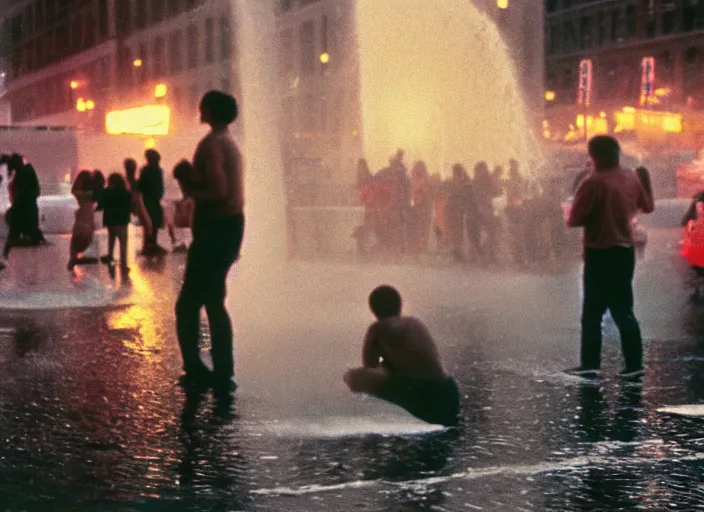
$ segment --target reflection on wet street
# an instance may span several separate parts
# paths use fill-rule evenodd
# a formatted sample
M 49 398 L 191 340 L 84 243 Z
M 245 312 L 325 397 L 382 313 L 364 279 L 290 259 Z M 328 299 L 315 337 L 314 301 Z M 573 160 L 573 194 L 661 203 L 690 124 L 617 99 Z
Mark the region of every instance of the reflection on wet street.
M 217 403 L 210 394 L 187 395 L 175 384 L 181 370 L 172 314 L 184 257 L 170 254 L 163 263 L 134 263 L 129 284 L 110 280 L 104 268 L 85 267 L 81 283 L 72 282 L 59 262 L 53 275 L 9 269 L 0 287 L 0 501 L 4 510 L 295 510 L 302 511 L 529 510 L 704 510 L 704 420 L 658 413 L 660 406 L 704 403 L 704 309 L 687 304 L 686 271 L 676 256 L 678 231 L 653 230 L 636 278 L 637 308 L 646 341 L 647 374 L 641 386 L 621 384 L 616 376 L 621 364 L 617 334 L 610 320 L 606 324 L 602 385 L 589 385 L 559 372 L 577 362 L 579 329 L 579 266 L 577 261 L 562 273 L 520 273 L 507 269 L 482 270 L 441 266 L 355 266 L 298 262 L 265 273 L 244 261 L 231 277 L 229 302 L 236 328 L 235 352 L 239 389 L 232 403 Z M 422 424 L 391 405 L 349 394 L 340 378 L 345 369 L 358 363 L 361 339 L 370 317 L 365 304 L 367 292 L 382 281 L 396 284 L 407 298 L 407 312 L 424 318 L 437 338 L 448 369 L 457 377 L 463 396 L 463 421 L 458 429 L 442 429 Z M 8 309 L 13 297 L 23 297 L 19 308 Z

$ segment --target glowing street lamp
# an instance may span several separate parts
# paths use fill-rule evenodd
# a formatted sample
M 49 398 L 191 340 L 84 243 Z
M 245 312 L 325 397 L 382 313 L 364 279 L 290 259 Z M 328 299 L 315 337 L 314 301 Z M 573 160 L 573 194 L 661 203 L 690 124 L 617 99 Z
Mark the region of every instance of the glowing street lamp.
M 320 62 L 323 64 L 328 64 L 330 60 L 330 56 L 329 53 L 325 52 L 320 55 Z
M 70 88 L 74 90 L 78 88 L 80 84 L 79 83 L 77 80 L 72 80 L 70 83 Z
M 82 98 L 79 98 L 76 103 L 76 110 L 79 112 L 85 112 L 87 109 L 86 101 Z
M 157 98 L 162 98 L 166 96 L 167 94 L 167 88 L 166 84 L 160 83 L 155 86 L 154 95 Z
M 143 64 L 143 63 L 142 59 L 138 58 L 133 61 L 133 66 L 139 68 L 137 67 L 141 67 Z
M 555 91 L 545 91 L 545 100 L 550 102 L 555 100 L 556 99 L 556 95 Z
M 94 109 L 95 107 L 95 102 L 92 100 L 87 100 L 85 103 L 85 109 L 89 111 Z
M 509 5 L 509 0 L 497 0 L 497 7 L 500 9 L 507 9 Z

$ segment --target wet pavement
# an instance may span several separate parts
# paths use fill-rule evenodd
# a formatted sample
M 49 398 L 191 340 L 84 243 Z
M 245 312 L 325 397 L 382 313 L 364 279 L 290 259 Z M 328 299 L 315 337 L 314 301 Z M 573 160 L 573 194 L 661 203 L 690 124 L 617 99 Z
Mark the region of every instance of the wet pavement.
M 704 308 L 688 304 L 687 270 L 677 256 L 678 229 L 651 228 L 647 251 L 636 272 L 637 311 L 645 336 L 647 374 L 641 387 L 621 384 L 616 377 L 621 361 L 615 327 L 607 320 L 602 385 L 588 385 L 559 371 L 578 362 L 580 263 L 576 260 L 543 270 L 458 268 L 448 263 L 391 265 L 296 262 L 269 269 L 246 257 L 231 276 L 229 302 L 235 324 L 238 391 L 233 404 L 215 403 L 211 395 L 188 396 L 174 383 L 181 372 L 172 314 L 185 256 L 172 254 L 161 260 L 132 262 L 131 281 L 111 280 L 104 266 L 92 265 L 73 278 L 65 269 L 68 240 L 54 237 L 52 246 L 17 250 L 0 279 L 0 510 L 277 510 L 316 511 L 515 510 L 704 510 L 704 420 L 660 414 L 660 406 L 704 403 Z M 436 337 L 448 369 L 457 377 L 463 396 L 463 422 L 457 430 L 426 426 L 391 405 L 349 394 L 341 381 L 342 372 L 359 361 L 361 337 L 371 319 L 365 305 L 368 292 L 382 281 L 397 285 L 405 296 L 407 313 L 423 317 Z

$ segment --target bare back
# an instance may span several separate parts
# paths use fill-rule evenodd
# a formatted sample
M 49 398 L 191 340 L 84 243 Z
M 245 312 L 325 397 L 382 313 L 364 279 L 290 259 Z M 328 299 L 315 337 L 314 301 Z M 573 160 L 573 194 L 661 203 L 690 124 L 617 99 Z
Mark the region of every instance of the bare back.
M 380 358 L 383 359 L 383 366 L 413 378 L 426 380 L 441 381 L 446 377 L 437 347 L 427 327 L 418 318 L 401 316 L 380 320 L 371 325 L 365 338 L 363 353 L 363 359 L 365 367 L 374 367 L 379 365 Z
M 224 174 L 226 189 L 221 200 L 196 201 L 196 208 L 199 215 L 203 215 L 221 217 L 242 214 L 244 210 L 244 194 L 242 158 L 238 147 L 228 131 L 222 132 L 211 132 L 199 143 L 194 156 L 194 175 L 197 181 L 202 181 L 203 185 L 207 186 L 209 180 L 213 180 L 213 172 L 220 172 Z

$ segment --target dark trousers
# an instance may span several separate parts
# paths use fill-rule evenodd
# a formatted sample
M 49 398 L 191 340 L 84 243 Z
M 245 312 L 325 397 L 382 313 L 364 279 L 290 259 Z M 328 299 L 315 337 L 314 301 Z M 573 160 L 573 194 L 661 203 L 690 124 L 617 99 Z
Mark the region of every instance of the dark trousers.
M 614 247 L 606 249 L 585 249 L 584 258 L 584 293 L 582 317 L 581 363 L 584 368 L 598 369 L 600 365 L 602 342 L 602 319 L 608 309 L 620 332 L 622 350 L 625 361 L 626 368 L 630 370 L 640 368 L 643 360 L 641 331 L 633 310 L 634 303 L 632 285 L 635 266 L 635 252 L 633 248 L 623 247 Z
M 233 263 L 238 259 L 244 230 L 244 215 L 203 219 L 195 219 L 193 227 L 193 241 L 189 248 L 183 285 L 176 306 L 177 333 L 186 374 L 199 374 L 205 369 L 200 357 L 200 352 L 198 343 L 200 334 L 200 309 L 205 307 L 209 323 L 211 338 L 211 352 L 216 379 L 228 379 L 234 375 L 233 345 L 233 335 L 231 321 L 225 306 L 226 288 L 226 278 Z

